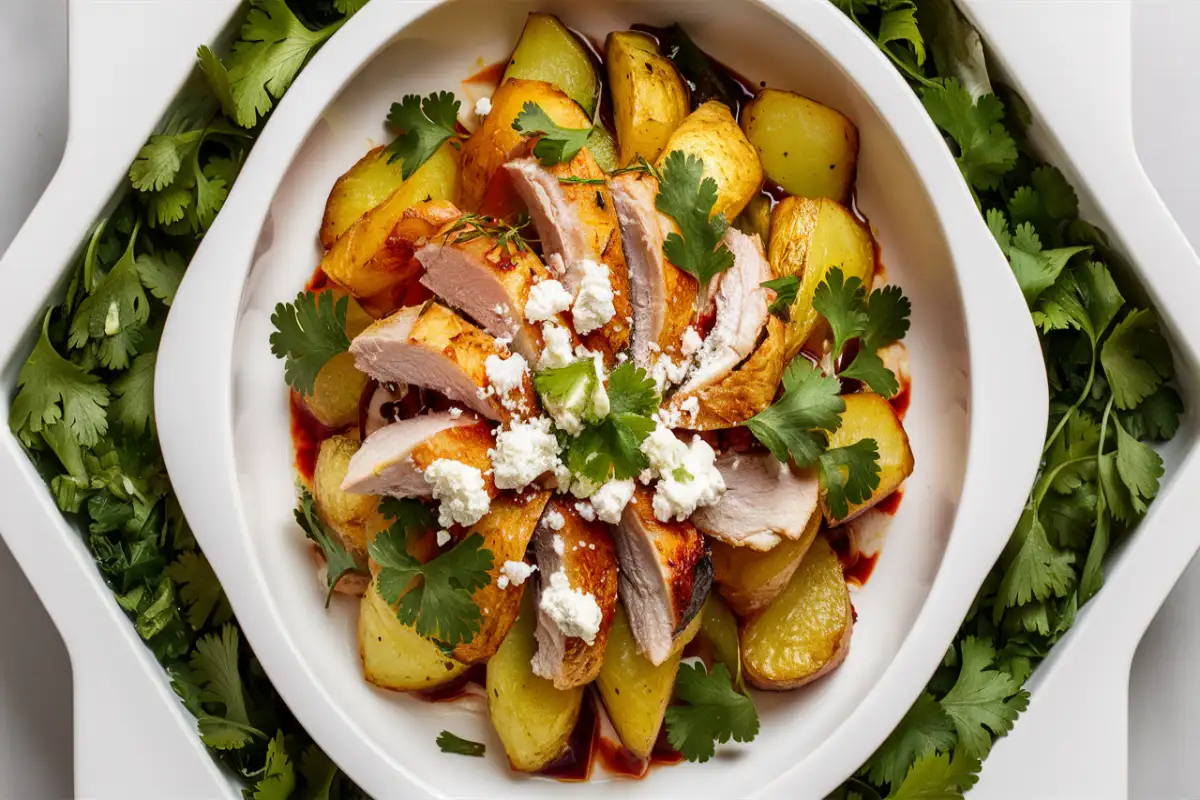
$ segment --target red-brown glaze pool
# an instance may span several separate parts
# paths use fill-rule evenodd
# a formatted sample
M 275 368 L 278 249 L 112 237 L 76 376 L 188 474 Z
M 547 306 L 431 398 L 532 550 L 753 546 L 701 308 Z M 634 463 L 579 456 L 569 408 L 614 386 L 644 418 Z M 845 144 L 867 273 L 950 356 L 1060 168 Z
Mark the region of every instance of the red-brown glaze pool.
M 321 442 L 339 432 L 339 429 L 331 428 L 318 421 L 308 410 L 299 394 L 295 392 L 290 392 L 291 430 L 295 456 L 295 465 L 304 483 L 311 483 Z
M 562 756 L 538 774 L 565 782 L 583 782 L 589 779 L 593 769 L 598 764 L 611 775 L 633 779 L 640 779 L 646 776 L 653 767 L 680 763 L 684 758 L 670 746 L 663 729 L 661 732 L 649 759 L 639 759 L 619 743 L 601 736 L 596 697 L 590 692 L 585 695 L 578 722 L 570 737 L 567 748 Z

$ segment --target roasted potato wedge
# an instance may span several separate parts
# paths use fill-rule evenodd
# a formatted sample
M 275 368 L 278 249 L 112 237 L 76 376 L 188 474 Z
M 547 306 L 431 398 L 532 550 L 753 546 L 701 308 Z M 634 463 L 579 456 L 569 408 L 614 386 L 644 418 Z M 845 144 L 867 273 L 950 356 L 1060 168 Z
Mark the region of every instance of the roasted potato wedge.
M 596 683 L 608 714 L 623 744 L 637 758 L 648 758 L 653 750 L 673 691 L 683 648 L 695 637 L 701 626 L 703 616 L 697 615 L 677 640 L 674 651 L 662 664 L 655 666 L 639 652 L 623 606 L 618 604 L 614 621 L 610 631 L 608 647 Z
M 819 532 L 822 515 L 819 507 L 811 516 L 800 539 L 782 541 L 769 551 L 757 551 L 747 547 L 735 547 L 723 542 L 712 541 L 712 554 L 716 584 L 722 597 L 739 617 L 747 617 L 771 604 L 786 587 Z
M 826 519 L 833 525 L 848 521 L 875 505 L 895 491 L 913 471 L 914 461 L 908 437 L 898 416 L 890 403 L 878 394 L 866 392 L 842 396 L 847 406 L 841 417 L 842 423 L 830 438 L 829 448 L 843 447 L 868 438 L 874 439 L 878 445 L 880 470 L 879 484 L 866 502 L 850 506 L 847 516 L 840 519 L 834 518 L 824 501 Z
M 722 102 L 710 101 L 702 105 L 689 115 L 671 135 L 665 144 L 656 164 L 661 169 L 670 153 L 677 151 L 702 159 L 704 166 L 704 177 L 713 179 L 717 185 L 717 199 L 712 210 L 712 214 L 723 214 L 728 221 L 736 218 L 759 190 L 763 181 L 763 170 L 757 154 L 727 107 Z
M 457 190 L 457 162 L 440 151 L 405 182 L 402 177 L 403 163 L 398 159 L 392 163 L 384 145 L 370 151 L 336 182 L 327 201 L 320 233 L 321 245 L 327 250 L 333 247 L 337 239 L 365 214 L 378 206 L 398 192 L 395 204 L 404 208 L 424 201 L 453 201 Z
M 772 215 L 768 257 L 775 276 L 801 275 L 801 284 L 787 324 L 784 360 L 788 363 L 812 336 L 824 330 L 826 324 L 811 304 L 816 288 L 825 280 L 829 269 L 840 268 L 846 279 L 858 277 L 869 292 L 875 271 L 875 243 L 870 230 L 847 209 L 832 200 L 789 197 L 777 205 Z
M 372 580 L 361 600 L 358 628 L 359 645 L 366 679 L 371 683 L 382 688 L 403 691 L 430 689 L 452 681 L 462 675 L 468 667 L 443 654 L 436 644 L 422 637 L 412 628 L 401 623 L 392 607 L 388 605 L 376 589 L 376 585 Z
M 688 89 L 672 62 L 661 54 L 654 38 L 646 34 L 632 31 L 617 31 L 609 34 L 606 44 L 606 59 L 609 83 L 612 93 L 615 125 L 620 145 L 619 158 L 621 166 L 627 166 L 641 157 L 652 163 L 658 159 L 671 135 L 688 115 L 690 107 Z
M 766 176 L 780 185 L 791 195 L 810 198 L 826 197 L 848 205 L 855 178 L 859 143 L 857 128 L 840 112 L 792 92 L 768 88 L 761 91 L 742 112 L 741 125 L 760 158 Z
M 577 129 L 591 127 L 591 118 L 565 93 L 546 81 L 514 79 L 505 80 L 493 95 L 491 110 L 479 128 L 462 146 L 461 159 L 462 178 L 461 205 L 465 210 L 478 211 L 489 192 L 499 192 L 500 188 L 492 186 L 493 178 L 503 179 L 508 186 L 507 175 L 500 172 L 503 165 L 514 157 L 526 139 L 512 127 L 524 104 L 530 102 L 538 104 L 555 123 L 564 127 Z
M 532 582 L 528 582 L 518 617 L 499 649 L 487 663 L 486 686 L 489 715 L 514 771 L 535 772 L 553 762 L 565 749 L 580 712 L 584 686 L 560 691 L 549 681 L 534 675 L 530 663 L 535 651 L 535 616 Z
M 324 440 L 320 445 L 314 471 L 313 484 L 314 507 L 319 517 L 339 538 L 345 548 L 365 563 L 367 546 L 376 534 L 387 527 L 387 522 L 379 513 L 379 497 L 344 492 L 340 487 L 351 459 L 360 447 L 360 442 L 353 437 L 337 435 Z
M 329 360 L 319 371 L 315 381 L 313 393 L 303 397 L 304 405 L 317 421 L 328 428 L 339 429 L 351 426 L 358 420 L 360 402 L 369 378 L 355 367 L 353 357 L 348 353 L 342 353 Z M 352 338 L 360 333 L 374 321 L 352 296 L 347 303 L 346 333 Z M 346 293 L 339 289 L 326 289 L 335 293 L 335 299 L 340 299 Z
M 517 617 L 522 595 L 521 587 L 511 584 L 501 589 L 496 582 L 506 561 L 524 561 L 526 549 L 551 493 L 533 490 L 520 494 L 506 491 L 495 498 L 487 515 L 467 531 L 467 535 L 478 533 L 484 538 L 483 548 L 492 552 L 493 558 L 489 584 L 472 594 L 472 600 L 484 613 L 480 630 L 471 641 L 457 646 L 454 652 L 456 660 L 468 664 L 481 663 L 491 657 L 500 647 Z
M 853 612 L 847 586 L 837 556 L 824 538 L 817 537 L 785 589 L 766 610 L 742 626 L 741 635 L 743 668 L 749 682 L 760 689 L 783 690 L 798 688 L 830 672 L 842 663 L 848 653 L 853 625 Z
M 765 249 L 769 245 L 770 237 L 772 204 L 770 199 L 764 194 L 759 193 L 752 198 L 750 202 L 733 223 L 737 228 L 748 235 L 758 235 Z
M 594 117 L 599 97 L 600 83 L 591 55 L 569 29 L 554 15 L 542 13 L 531 13 L 506 69 L 502 81 L 515 78 L 549 83 L 558 88 L 579 105 L 590 121 Z

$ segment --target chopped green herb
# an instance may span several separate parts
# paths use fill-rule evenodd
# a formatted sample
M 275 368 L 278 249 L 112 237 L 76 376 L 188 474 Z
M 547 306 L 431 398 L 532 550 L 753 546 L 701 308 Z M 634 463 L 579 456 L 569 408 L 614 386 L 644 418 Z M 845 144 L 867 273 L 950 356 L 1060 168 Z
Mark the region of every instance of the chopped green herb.
M 457 137 L 457 116 L 461 104 L 452 93 L 444 91 L 430 94 L 423 99 L 416 95 L 406 95 L 401 102 L 393 104 L 387 118 L 389 124 L 403 133 L 388 146 L 389 162 L 402 161 L 402 179 L 407 180 L 447 142 Z
M 484 744 L 462 738 L 448 731 L 443 730 L 438 736 L 436 742 L 440 750 L 445 753 L 476 757 L 485 756 L 486 748 Z
M 538 104 L 531 101 L 525 103 L 522 110 L 512 124 L 513 129 L 527 137 L 540 136 L 532 151 L 543 166 L 551 166 L 572 161 L 579 152 L 585 146 L 592 131 L 592 127 L 577 129 L 567 128 L 557 125 Z

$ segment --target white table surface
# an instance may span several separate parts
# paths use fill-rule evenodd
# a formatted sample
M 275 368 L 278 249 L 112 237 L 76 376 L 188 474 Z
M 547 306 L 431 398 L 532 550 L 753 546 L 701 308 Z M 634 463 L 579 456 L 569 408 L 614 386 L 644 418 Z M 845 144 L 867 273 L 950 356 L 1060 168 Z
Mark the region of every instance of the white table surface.
M 2 541 L 0 543 L 0 649 L 0 798 L 66 798 L 72 793 L 71 670 L 64 646 Z M 0 74 L 10 76 L 0 102 L 0 253 L 5 249 L 55 170 L 66 138 L 66 0 L 0 0 Z M 1200 248 L 1200 152 L 1195 132 L 1200 128 L 1200 70 L 1194 62 L 1200 46 L 1200 3 L 1195 0 L 1138 0 L 1133 23 L 1135 134 L 1145 169 L 1195 247 Z M 1200 565 L 1193 563 L 1148 632 L 1135 659 L 1130 689 L 1130 797 L 1139 800 L 1189 800 L 1200 796 L 1200 776 L 1193 764 L 1200 740 L 1200 692 L 1194 683 L 1195 665 L 1200 662 L 1200 621 L 1188 612 L 1200 607 Z

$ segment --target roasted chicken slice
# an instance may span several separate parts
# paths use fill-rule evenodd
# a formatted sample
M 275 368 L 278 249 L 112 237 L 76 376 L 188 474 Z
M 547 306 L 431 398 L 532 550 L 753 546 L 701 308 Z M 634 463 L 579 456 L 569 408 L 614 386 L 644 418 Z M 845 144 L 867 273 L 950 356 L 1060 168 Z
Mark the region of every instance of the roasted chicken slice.
M 730 451 L 718 456 L 716 466 L 725 481 L 726 491 L 717 503 L 697 509 L 690 519 L 699 530 L 711 537 L 731 545 L 747 547 L 758 550 L 770 550 L 783 539 L 798 540 L 804 533 L 805 525 L 819 505 L 819 483 L 815 474 L 794 472 L 790 465 L 782 463 L 770 453 L 738 453 Z
M 532 663 L 534 673 L 553 682 L 556 688 L 563 689 L 586 685 L 596 678 L 603 663 L 610 628 L 614 618 L 618 592 L 618 571 L 615 547 L 607 525 L 599 521 L 588 522 L 581 517 L 570 502 L 558 497 L 549 503 L 533 538 L 542 589 L 550 587 L 551 576 L 561 569 L 566 573 L 570 588 L 593 595 L 603 615 L 599 630 L 591 646 L 582 638 L 565 636 L 551 616 L 539 610 L 537 633 L 538 648 Z
M 543 346 L 542 334 L 538 326 L 525 320 L 525 308 L 531 287 L 548 276 L 548 272 L 536 254 L 526 248 L 500 241 L 482 225 L 464 224 L 459 220 L 448 224 L 416 254 L 426 272 L 420 281 L 443 302 L 462 311 L 494 337 L 512 340 L 512 349 L 534 364 Z
M 760 285 L 773 277 L 761 243 L 757 236 L 749 236 L 732 227 L 725 232 L 724 243 L 734 255 L 734 266 L 714 278 L 709 288 L 715 322 L 695 360 L 695 364 L 686 381 L 680 388 L 680 392 L 691 392 L 712 385 L 725 377 L 755 350 L 768 319 L 768 306 L 772 292 Z
M 358 369 L 379 381 L 425 387 L 433 390 L 491 420 L 506 422 L 513 416 L 513 409 L 536 409 L 531 379 L 527 375 L 519 388 L 501 394 L 492 390 L 488 374 L 489 356 L 501 357 L 502 350 L 494 338 L 435 301 L 419 306 L 404 308 L 370 326 L 352 341 L 350 349 Z
M 585 346 L 604 354 L 610 364 L 630 340 L 630 294 L 629 277 L 617 216 L 604 172 L 586 146 L 569 162 L 545 168 L 533 157 L 516 159 L 505 165 L 514 187 L 527 206 L 541 241 L 547 264 L 572 295 L 585 289 L 576 302 L 575 329 L 583 335 Z M 603 271 L 607 272 L 608 287 L 602 287 L 605 307 L 602 316 L 596 318 L 594 309 L 580 309 L 586 303 L 589 268 L 603 279 Z
M 456 417 L 448 413 L 430 413 L 390 424 L 380 429 L 367 438 L 351 459 L 340 488 L 344 491 L 353 493 L 425 498 L 432 496 L 432 487 L 424 480 L 423 473 L 435 460 L 448 459 L 461 462 L 479 469 L 484 475 L 485 487 L 493 497 L 497 492 L 490 478 L 491 465 L 488 450 L 494 448 L 495 441 L 488 425 L 469 413 Z
M 659 181 L 646 173 L 630 171 L 612 180 L 612 196 L 618 216 L 629 272 L 632 321 L 632 357 L 635 364 L 650 371 L 663 353 L 672 358 L 681 358 L 680 346 L 683 335 L 694 315 L 698 288 L 697 279 L 668 262 L 663 249 L 665 238 L 677 228 L 673 220 L 655 209 Z
M 489 583 L 471 596 L 482 613 L 481 630 L 468 642 L 460 644 L 454 650 L 454 658 L 461 663 L 473 664 L 484 662 L 497 651 L 518 616 L 522 594 L 521 584 L 507 578 L 510 562 L 524 563 L 526 550 L 551 493 L 547 491 L 528 490 L 522 493 L 504 492 L 494 499 L 487 515 L 468 529 L 464 535 L 480 534 L 484 540 L 482 547 L 492 552 L 493 559 Z
M 640 485 L 632 500 L 626 507 L 619 525 L 614 528 L 620 568 L 620 596 L 625 607 L 640 652 L 655 665 L 663 663 L 671 654 L 674 642 L 701 608 L 712 585 L 713 568 L 705 538 L 690 521 L 662 523 L 656 519 L 652 507 L 653 493 Z

